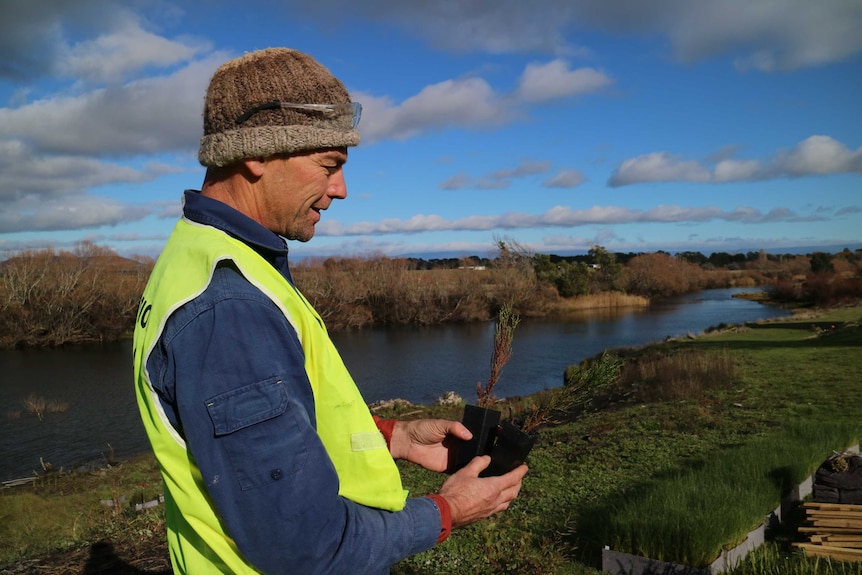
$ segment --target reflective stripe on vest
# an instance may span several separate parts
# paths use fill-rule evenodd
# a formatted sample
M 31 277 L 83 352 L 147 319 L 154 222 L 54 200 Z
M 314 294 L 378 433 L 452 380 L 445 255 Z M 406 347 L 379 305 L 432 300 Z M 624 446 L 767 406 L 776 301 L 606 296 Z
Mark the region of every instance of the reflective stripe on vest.
M 169 545 L 175 570 L 185 573 L 200 573 L 217 569 L 224 572 L 256 573 L 241 555 L 208 502 L 200 472 L 187 453 L 184 439 L 170 424 L 152 387 L 146 365 L 170 315 L 180 307 L 205 291 L 219 262 L 231 260 L 246 279 L 276 304 L 296 331 L 305 355 L 305 368 L 312 387 L 317 417 L 317 431 L 336 469 L 339 479 L 339 495 L 363 505 L 393 511 L 403 509 L 407 495 L 402 487 L 399 472 L 361 395 L 329 337 L 321 319 L 301 293 L 250 247 L 215 228 L 201 225 L 182 219 L 177 224 L 155 266 L 139 307 L 134 339 L 134 362 L 137 396 L 144 426 L 162 470 L 166 489 L 165 498 Z

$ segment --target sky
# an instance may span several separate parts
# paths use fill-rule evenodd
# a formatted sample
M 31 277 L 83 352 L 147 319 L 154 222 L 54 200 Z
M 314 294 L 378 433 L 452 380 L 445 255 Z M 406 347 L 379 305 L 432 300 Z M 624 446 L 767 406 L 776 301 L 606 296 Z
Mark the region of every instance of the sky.
M 335 74 L 362 105 L 361 144 L 351 149 L 345 171 L 349 196 L 325 211 L 311 242 L 290 244 L 293 257 L 364 256 L 454 257 L 493 254 L 496 241 L 512 241 L 533 252 L 564 255 L 582 253 L 597 245 L 616 252 L 789 252 L 862 248 L 862 0 L 619 0 L 447 0 L 427 3 L 392 0 L 263 1 L 187 0 L 1 0 L 0 5 L 0 260 L 23 250 L 50 247 L 66 251 L 85 240 L 127 256 L 157 256 L 181 212 L 182 190 L 199 188 L 205 172 L 197 161 L 204 91 L 213 72 L 223 62 L 253 50 L 282 45 L 309 53 Z

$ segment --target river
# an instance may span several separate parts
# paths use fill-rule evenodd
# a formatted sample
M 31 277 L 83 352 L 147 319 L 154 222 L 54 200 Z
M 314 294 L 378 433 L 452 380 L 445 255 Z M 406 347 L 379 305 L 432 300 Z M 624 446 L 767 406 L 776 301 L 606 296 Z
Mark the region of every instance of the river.
M 42 462 L 67 469 L 102 462 L 112 449 L 117 459 L 144 452 L 149 448 L 138 415 L 131 375 L 131 342 L 69 347 L 60 349 L 0 350 L 0 481 L 27 476 L 42 469 Z M 525 395 L 562 384 L 564 368 L 609 348 L 641 345 L 673 336 L 699 332 L 721 323 L 741 323 L 786 315 L 785 310 L 730 297 L 738 288 L 704 291 L 658 302 L 645 309 L 575 315 L 560 319 L 523 319 L 515 332 L 512 359 L 505 368 L 494 392 L 499 396 Z M 448 391 L 454 391 L 468 401 L 475 400 L 476 383 L 487 379 L 495 326 L 491 322 L 465 325 L 414 326 L 366 329 L 360 332 L 334 333 L 333 339 L 368 402 L 399 397 L 415 403 L 431 403 Z M 45 413 L 42 420 L 23 409 L 23 402 L 31 393 L 69 406 L 64 412 Z

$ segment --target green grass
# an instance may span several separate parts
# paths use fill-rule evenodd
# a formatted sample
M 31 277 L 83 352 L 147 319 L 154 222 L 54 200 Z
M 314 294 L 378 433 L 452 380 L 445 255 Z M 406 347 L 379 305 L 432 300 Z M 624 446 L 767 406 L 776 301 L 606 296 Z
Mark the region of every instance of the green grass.
M 794 486 L 802 482 L 838 447 L 858 443 L 859 423 L 854 421 L 829 422 L 803 421 L 793 423 L 777 432 L 757 437 L 736 448 L 726 449 L 659 476 L 622 495 L 618 493 L 581 513 L 580 528 L 616 550 L 659 560 L 697 567 L 709 566 L 725 549 L 730 549 L 743 541 L 748 533 L 759 526 L 767 515 L 778 506 Z
M 771 542 L 766 544 L 751 552 L 747 558 L 737 567 L 726 573 L 730 575 L 860 575 L 862 571 L 862 564 L 855 562 L 845 562 L 819 557 L 805 557 L 801 551 L 789 551 L 779 545 Z
M 843 449 L 862 429 L 862 334 L 858 326 L 862 307 L 829 312 L 818 318 L 769 323 L 650 346 L 670 353 L 682 349 L 731 355 L 735 363 L 735 380 L 726 386 L 702 388 L 694 398 L 628 403 L 623 399 L 612 401 L 606 408 L 559 426 L 544 429 L 529 459 L 530 470 L 520 496 L 509 511 L 488 524 L 479 524 L 454 532 L 448 543 L 400 563 L 394 573 L 599 573 L 601 548 L 606 544 L 595 525 L 583 522 L 589 511 L 636 492 L 647 482 L 676 481 L 683 469 L 695 467 L 727 450 L 738 450 L 753 441 L 780 441 L 778 433 L 794 434 L 789 424 L 797 424 L 796 430 L 837 423 L 840 427 L 835 445 L 823 445 L 823 438 L 811 443 L 815 451 L 804 458 L 804 468 L 817 463 L 818 451 L 824 459 L 833 450 Z M 728 531 L 728 546 L 755 526 L 777 505 L 775 483 L 750 491 L 769 494 L 767 499 L 754 502 L 755 511 L 726 519 L 734 527 Z M 434 490 L 441 480 L 411 466 L 404 466 L 405 483 L 416 493 Z M 817 573 L 828 562 L 807 559 L 792 553 L 801 573 Z M 732 455 L 726 469 L 731 475 L 737 467 Z M 747 494 L 742 486 L 731 502 Z M 833 322 L 845 322 L 832 331 Z M 733 515 L 733 506 L 723 505 Z
M 161 508 L 137 512 L 131 507 L 135 503 L 156 498 L 163 490 L 163 483 L 154 458 L 147 456 L 128 461 L 116 467 L 90 472 L 79 472 L 69 475 L 48 474 L 29 485 L 13 489 L 0 490 L 0 565 L 59 550 L 78 548 L 104 539 L 119 538 L 136 541 L 145 541 L 156 537 L 164 538 L 163 512 Z M 100 500 L 117 499 L 124 496 L 127 500 L 117 507 L 103 505 Z
M 723 384 L 675 385 L 669 398 L 656 391 L 662 382 L 620 388 L 597 399 L 586 413 L 543 429 L 528 461 L 530 467 L 521 494 L 506 513 L 454 532 L 447 543 L 397 564 L 395 574 L 434 573 L 600 574 L 600 550 L 606 544 L 614 513 L 622 514 L 626 500 L 644 501 L 660 516 L 674 495 L 681 506 L 707 500 L 698 473 L 719 474 L 718 482 L 736 486 L 724 496 L 721 513 L 707 529 L 697 519 L 683 525 L 693 539 L 712 539 L 728 524 L 727 546 L 733 544 L 741 532 L 755 527 L 775 505 L 776 494 L 833 450 L 839 450 L 862 431 L 862 337 L 859 327 L 862 305 L 810 317 L 713 331 L 702 336 L 671 341 L 619 355 L 630 362 L 639 357 L 695 357 L 699 354 L 732 359 L 733 368 Z M 165 537 L 161 508 L 143 513 L 102 506 L 98 501 L 122 494 L 131 499 L 141 491 L 147 499 L 162 487 L 152 457 L 145 457 L 102 472 L 43 479 L 31 486 L 0 490 L 0 565 L 57 549 L 80 548 L 101 540 L 135 541 L 143 547 Z M 798 535 L 788 528 L 748 557 L 733 575 L 781 573 L 791 575 L 862 573 L 862 565 L 807 558 L 789 545 Z M 408 464 L 401 465 L 405 485 L 414 496 L 436 491 L 445 478 Z M 391 411 L 377 411 L 383 416 L 460 418 L 458 406 L 397 406 Z M 640 512 L 632 508 L 632 520 L 618 522 L 629 538 L 644 536 L 633 525 Z M 771 459 L 777 445 L 792 454 L 789 461 Z M 528 404 L 535 398 L 519 398 L 520 404 Z

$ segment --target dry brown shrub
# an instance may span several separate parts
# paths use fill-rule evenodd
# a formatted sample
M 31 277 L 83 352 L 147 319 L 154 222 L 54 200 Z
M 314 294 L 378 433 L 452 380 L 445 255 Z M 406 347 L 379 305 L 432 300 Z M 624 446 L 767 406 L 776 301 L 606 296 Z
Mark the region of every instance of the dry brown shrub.
M 131 331 L 138 301 L 143 290 L 149 270 L 137 262 L 121 258 L 109 250 L 83 242 L 72 252 L 57 252 L 51 248 L 25 251 L 3 262 L 2 271 L 3 280 L 0 300 L 0 347 L 19 346 L 53 346 L 69 343 L 99 340 L 114 340 Z
M 834 257 L 832 262 L 835 273 L 843 277 L 853 277 L 858 272 L 857 264 L 842 257 Z
M 790 256 L 782 258 L 781 263 L 781 273 L 779 277 L 791 278 L 795 276 L 805 276 L 810 270 L 810 257 L 803 255 L 796 256 Z
M 554 290 L 538 283 L 532 265 L 532 256 L 512 240 L 500 240 L 499 255 L 488 269 L 465 266 L 459 269 L 419 270 L 410 260 L 378 256 L 306 260 L 293 267 L 293 276 L 297 286 L 320 314 L 329 328 L 334 330 L 375 325 L 415 324 L 424 325 L 450 322 L 488 321 L 509 301 L 522 316 L 543 315 L 556 297 Z
M 306 262 L 294 268 L 293 275 L 297 285 L 331 329 L 357 328 L 372 325 L 415 324 L 425 325 L 451 321 L 463 321 L 486 320 L 490 318 L 487 282 L 488 272 L 470 269 L 448 270 L 415 270 L 408 260 L 379 257 L 362 258 L 328 259 L 321 262 Z
M 698 265 L 680 258 L 676 258 L 664 253 L 650 253 L 636 256 L 630 260 L 624 269 L 623 283 L 626 292 L 647 297 L 663 297 L 682 294 L 700 289 L 705 283 L 706 272 Z
M 723 352 L 707 352 L 689 349 L 666 352 L 650 350 L 626 363 L 622 370 L 620 377 L 622 389 L 632 389 L 642 401 L 662 401 L 686 399 L 699 399 L 706 390 L 730 386 L 736 379 L 736 367 L 731 354 Z
M 734 285 L 734 277 L 732 271 L 722 268 L 716 269 L 703 269 L 702 277 L 703 279 L 702 289 L 708 289 L 729 287 Z
M 801 287 L 803 300 L 822 307 L 826 307 L 855 302 L 862 297 L 862 278 L 843 277 L 835 273 L 825 273 L 810 274 Z
M 777 279 L 766 290 L 773 301 L 780 302 L 795 302 L 801 300 L 802 294 L 802 283 L 793 279 Z

